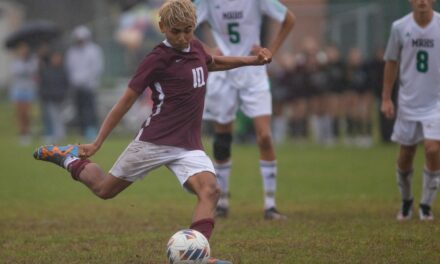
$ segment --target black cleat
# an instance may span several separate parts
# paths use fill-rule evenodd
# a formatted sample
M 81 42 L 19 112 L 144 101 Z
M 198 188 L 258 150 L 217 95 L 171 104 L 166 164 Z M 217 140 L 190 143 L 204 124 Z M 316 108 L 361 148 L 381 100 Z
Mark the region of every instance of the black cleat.
M 401 221 L 410 220 L 412 216 L 412 211 L 413 199 L 409 200 L 403 200 L 402 202 L 402 206 L 400 210 L 397 215 L 396 219 L 399 221 Z
M 216 218 L 226 218 L 228 217 L 229 209 L 226 207 L 217 206 L 216 208 L 215 215 Z
M 420 220 L 425 220 L 429 221 L 434 220 L 434 217 L 430 206 L 425 204 L 421 204 L 420 203 L 419 208 L 420 206 L 419 213 Z
M 264 213 L 264 219 L 269 220 L 286 220 L 287 218 L 287 216 L 280 213 L 275 207 L 271 207 L 271 208 L 265 210 Z

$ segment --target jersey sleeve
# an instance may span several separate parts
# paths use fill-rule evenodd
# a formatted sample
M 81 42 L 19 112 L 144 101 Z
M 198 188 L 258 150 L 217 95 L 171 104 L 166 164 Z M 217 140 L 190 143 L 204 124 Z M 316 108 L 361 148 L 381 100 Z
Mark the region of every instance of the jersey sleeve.
M 397 27 L 394 23 L 391 29 L 391 32 L 386 49 L 384 56 L 384 60 L 388 61 L 390 60 L 395 61 L 399 61 L 400 59 L 400 52 L 402 47 L 401 43 L 399 39 L 399 32 Z
M 138 67 L 135 73 L 127 86 L 140 94 L 149 86 L 154 83 L 156 76 L 158 62 L 157 55 L 153 53 L 149 53 L 151 54 L 147 55 Z
M 195 0 L 194 3 L 196 7 L 197 13 L 197 25 L 195 26 L 198 26 L 205 21 L 209 20 L 208 19 L 208 5 L 207 0 Z
M 284 5 L 278 0 L 260 0 L 260 5 L 262 13 L 267 15 L 273 19 L 281 23 L 285 20 L 286 13 L 288 8 Z

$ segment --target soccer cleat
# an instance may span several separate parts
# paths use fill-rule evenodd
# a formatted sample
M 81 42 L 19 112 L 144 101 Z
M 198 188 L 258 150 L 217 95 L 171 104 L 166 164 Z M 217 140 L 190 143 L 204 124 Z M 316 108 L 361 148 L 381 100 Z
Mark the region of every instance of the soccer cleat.
M 63 167 L 64 169 L 64 162 L 66 158 L 70 156 L 77 157 L 78 157 L 78 146 L 76 145 L 59 146 L 51 145 L 45 145 L 47 146 L 42 146 L 38 148 L 38 149 L 34 151 L 33 155 L 35 159 L 54 163 L 59 166 Z
M 400 221 L 410 220 L 412 216 L 412 211 L 413 199 L 409 200 L 403 200 L 402 202 L 402 206 L 396 218 L 399 222 Z
M 226 207 L 217 206 L 216 208 L 215 215 L 216 218 L 227 218 L 229 209 Z
M 420 220 L 427 221 L 435 220 L 430 206 L 425 204 L 420 204 L 419 213 Z
M 271 208 L 265 210 L 264 213 L 264 218 L 267 220 L 286 220 L 287 218 L 287 216 L 280 213 L 275 207 L 271 207 Z
M 209 257 L 207 264 L 231 264 L 233 263 L 229 261 L 216 259 L 211 257 L 210 259 Z

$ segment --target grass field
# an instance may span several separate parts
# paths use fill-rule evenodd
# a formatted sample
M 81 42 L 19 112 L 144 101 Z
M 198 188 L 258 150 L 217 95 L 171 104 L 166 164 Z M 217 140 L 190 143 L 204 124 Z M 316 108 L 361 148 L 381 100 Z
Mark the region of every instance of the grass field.
M 394 176 L 394 162 L 397 149 L 395 145 L 387 146 L 378 145 L 368 149 L 341 147 L 328 149 L 312 145 L 298 145 L 287 143 L 277 148 L 279 166 L 278 207 L 289 216 L 289 220 L 282 222 L 266 222 L 262 216 L 262 187 L 257 165 L 258 154 L 254 146 L 236 146 L 233 151 L 234 160 L 231 190 L 232 194 L 230 218 L 217 221 L 215 232 L 211 240 L 212 255 L 240 263 L 440 263 L 440 228 L 438 220 L 431 222 L 420 222 L 417 218 L 405 223 L 395 222 L 395 216 L 399 203 L 399 199 Z M 103 201 L 93 196 L 90 191 L 80 184 L 73 181 L 65 171 L 53 165 L 32 160 L 32 151 L 39 143 L 29 147 L 18 147 L 15 142 L 11 110 L 5 106 L 0 106 L 0 263 L 165 263 L 165 249 L 168 238 L 176 231 L 189 226 L 195 198 L 181 190 L 177 180 L 165 169 L 160 169 L 145 179 L 134 184 L 115 199 Z M 112 137 L 93 159 L 108 170 L 131 138 Z M 422 156 L 420 150 L 417 157 L 415 180 L 415 196 L 419 199 L 421 178 Z M 433 212 L 440 216 L 440 204 L 438 200 Z

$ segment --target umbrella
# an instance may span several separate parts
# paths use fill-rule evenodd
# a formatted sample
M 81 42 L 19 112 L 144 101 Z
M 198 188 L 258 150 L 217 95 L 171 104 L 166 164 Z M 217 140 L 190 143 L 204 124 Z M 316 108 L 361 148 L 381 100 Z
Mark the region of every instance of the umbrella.
M 31 21 L 26 23 L 21 27 L 6 38 L 5 44 L 6 48 L 11 49 L 15 47 L 22 42 L 28 43 L 30 45 L 34 46 L 39 44 L 43 42 L 48 42 L 54 39 L 59 36 L 60 32 L 58 27 L 53 23 L 49 21 L 43 20 L 37 20 L 35 21 Z

